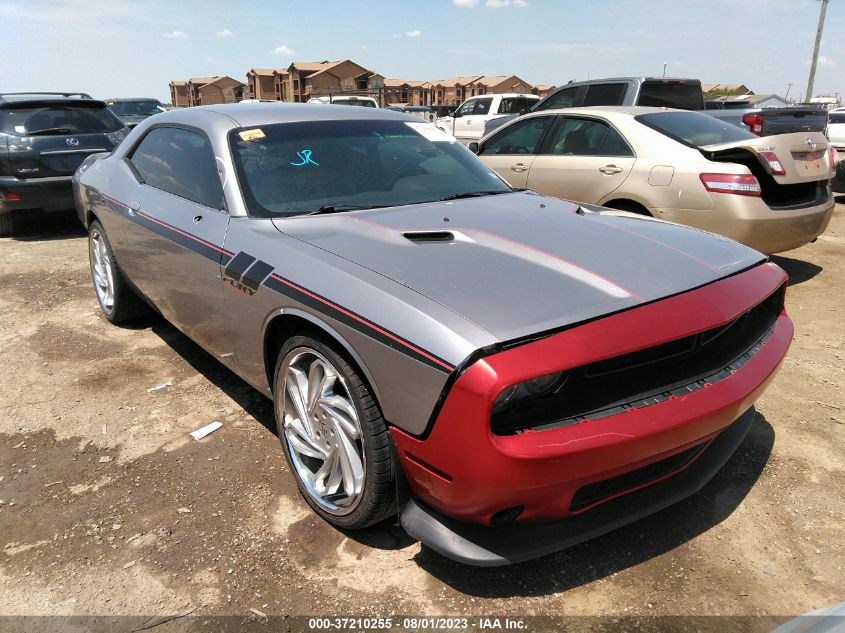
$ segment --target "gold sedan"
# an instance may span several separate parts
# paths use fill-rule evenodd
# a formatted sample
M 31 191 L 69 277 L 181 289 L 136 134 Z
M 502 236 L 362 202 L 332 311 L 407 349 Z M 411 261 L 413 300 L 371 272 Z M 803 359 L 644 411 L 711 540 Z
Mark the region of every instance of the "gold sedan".
M 721 234 L 769 254 L 789 250 L 814 240 L 826 229 L 835 208 L 829 182 L 836 169 L 836 156 L 823 134 L 811 132 L 760 137 L 701 112 L 645 107 L 588 107 L 543 111 L 518 118 L 469 147 L 513 187 L 532 189 L 547 195 L 639 213 Z

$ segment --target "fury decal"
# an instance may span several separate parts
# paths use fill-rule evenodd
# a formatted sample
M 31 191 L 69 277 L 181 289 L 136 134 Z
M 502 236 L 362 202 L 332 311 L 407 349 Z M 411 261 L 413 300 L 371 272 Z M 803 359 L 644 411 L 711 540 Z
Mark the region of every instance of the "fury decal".
M 272 266 L 245 253 L 240 251 L 228 264 L 223 270 L 223 278 L 229 285 L 247 295 L 252 296 L 256 293 L 261 283 L 273 270 Z
M 237 255 L 139 211 L 133 214 L 126 213 L 130 206 L 102 194 L 105 200 L 123 209 L 123 217 L 180 246 L 223 266 L 223 279 L 231 287 L 250 297 L 254 295 L 261 285 L 311 308 L 321 314 L 328 316 L 385 345 L 418 361 L 441 371 L 451 372 L 456 368 L 442 359 L 426 351 L 403 338 L 334 302 L 274 273 L 271 265 L 241 251 Z

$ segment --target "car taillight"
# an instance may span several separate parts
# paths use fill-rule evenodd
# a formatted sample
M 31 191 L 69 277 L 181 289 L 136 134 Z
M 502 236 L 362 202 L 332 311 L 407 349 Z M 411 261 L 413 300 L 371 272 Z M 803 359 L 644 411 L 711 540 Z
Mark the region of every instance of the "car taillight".
M 0 192 L 0 201 L 20 201 L 21 199 L 20 195 L 13 193 Z
M 831 172 L 835 175 L 837 171 L 838 162 L 839 162 L 838 154 L 835 148 L 831 146 L 829 146 L 828 150 L 830 166 L 831 166 Z
M 773 152 L 760 152 L 759 154 L 767 163 L 771 174 L 776 175 L 786 175 L 785 170 L 777 155 Z
M 761 188 L 759 183 L 753 175 L 704 173 L 700 175 L 700 179 L 706 190 L 711 192 L 726 193 L 757 197 L 761 196 Z
M 749 114 L 742 115 L 742 123 L 749 126 L 749 130 L 754 134 L 758 136 L 762 135 L 763 118 L 761 114 Z

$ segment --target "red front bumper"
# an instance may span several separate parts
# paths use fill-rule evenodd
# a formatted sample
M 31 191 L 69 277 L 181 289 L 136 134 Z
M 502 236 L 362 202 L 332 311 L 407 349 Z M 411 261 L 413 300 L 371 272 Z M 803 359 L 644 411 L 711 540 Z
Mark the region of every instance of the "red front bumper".
M 455 382 L 427 438 L 415 438 L 393 427 L 392 434 L 411 490 L 423 502 L 444 515 L 468 522 L 487 523 L 496 512 L 516 506 L 524 506 L 518 521 L 547 521 L 572 516 L 572 497 L 579 488 L 645 466 L 713 438 L 753 405 L 775 374 L 792 340 L 793 326 L 784 311 L 778 316 L 772 334 L 750 360 L 725 379 L 683 396 L 672 396 L 664 402 L 568 427 L 506 436 L 493 435 L 490 426 L 491 404 L 504 387 L 540 376 L 641 350 L 716 327 L 739 316 L 777 290 L 787 280 L 784 272 L 773 264 L 765 264 L 708 286 L 605 318 L 483 358 L 467 368 Z

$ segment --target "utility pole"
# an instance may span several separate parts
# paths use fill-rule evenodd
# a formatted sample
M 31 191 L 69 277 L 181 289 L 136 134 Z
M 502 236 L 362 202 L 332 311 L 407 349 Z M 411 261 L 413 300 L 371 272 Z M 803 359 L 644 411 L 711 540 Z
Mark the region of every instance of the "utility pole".
M 663 72 L 662 76 L 665 77 L 666 75 L 666 70 L 668 62 L 664 62 L 663 65 Z
M 812 97 L 817 63 L 820 45 L 827 7 L 830 0 L 821 0 L 822 4 L 813 53 L 805 100 L 809 102 Z
M 789 84 L 788 82 L 788 86 L 785 96 L 784 94 L 784 99 L 787 99 L 788 101 L 788 97 L 791 87 L 793 84 L 791 81 Z

